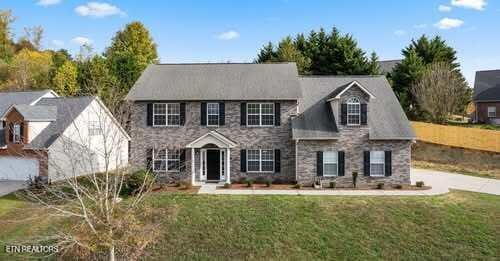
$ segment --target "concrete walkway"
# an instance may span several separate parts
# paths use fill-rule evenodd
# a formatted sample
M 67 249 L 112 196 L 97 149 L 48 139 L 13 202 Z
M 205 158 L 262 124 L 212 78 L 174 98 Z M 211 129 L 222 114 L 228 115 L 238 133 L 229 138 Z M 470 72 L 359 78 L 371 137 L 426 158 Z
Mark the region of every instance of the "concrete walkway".
M 199 191 L 198 194 L 220 194 L 243 195 L 330 195 L 353 196 L 365 196 L 369 195 L 378 196 L 421 196 L 438 195 L 448 193 L 450 189 L 454 189 L 500 195 L 500 180 L 474 177 L 459 174 L 455 174 L 430 170 L 411 169 L 411 181 L 413 185 L 417 181 L 424 181 L 425 184 L 433 187 L 428 190 L 262 190 L 224 189 L 216 189 L 221 185 L 213 184 L 203 184 Z

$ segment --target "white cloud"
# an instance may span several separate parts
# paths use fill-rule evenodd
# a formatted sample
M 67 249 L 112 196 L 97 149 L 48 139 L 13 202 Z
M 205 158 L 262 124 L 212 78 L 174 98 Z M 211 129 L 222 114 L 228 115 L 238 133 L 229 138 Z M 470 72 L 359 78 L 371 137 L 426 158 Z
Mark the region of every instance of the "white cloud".
M 102 17 L 111 16 L 115 15 L 126 16 L 126 13 L 116 6 L 107 3 L 95 2 L 90 2 L 85 5 L 81 5 L 75 8 L 75 12 L 81 16 Z
M 76 44 L 81 46 L 82 45 L 90 45 L 92 42 L 92 40 L 88 38 L 82 36 L 78 36 L 78 37 L 73 38 L 71 41 Z
M 240 35 L 237 31 L 231 30 L 221 33 L 215 37 L 221 40 L 232 40 L 236 39 L 240 37 Z
M 463 21 L 459 19 L 448 18 L 444 18 L 435 24 L 433 25 L 436 27 L 440 29 L 444 29 L 445 30 L 459 27 L 463 25 L 464 23 Z
M 402 36 L 406 35 L 407 32 L 404 30 L 398 30 L 394 31 L 394 34 L 397 36 Z
M 60 40 L 52 40 L 52 42 L 51 42 L 53 46 L 58 47 L 58 48 L 64 46 L 64 42 Z
M 439 5 L 438 8 L 439 11 L 442 12 L 450 12 L 452 9 L 452 7 L 445 5 Z
M 412 26 L 417 29 L 422 29 L 427 27 L 427 24 L 419 24 Z
M 487 1 L 485 0 L 452 0 L 451 3 L 451 5 L 455 6 L 460 7 L 471 9 L 480 10 L 484 10 L 484 8 L 487 4 Z
M 47 6 L 59 4 L 62 1 L 60 0 L 39 0 L 37 3 L 37 5 L 43 6 Z

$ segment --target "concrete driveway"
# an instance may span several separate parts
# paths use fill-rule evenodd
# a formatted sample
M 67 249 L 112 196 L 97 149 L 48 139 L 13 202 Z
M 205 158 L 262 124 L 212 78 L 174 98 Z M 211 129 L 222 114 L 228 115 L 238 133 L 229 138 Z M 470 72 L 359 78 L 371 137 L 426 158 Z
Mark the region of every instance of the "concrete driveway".
M 5 195 L 9 194 L 18 190 L 26 187 L 26 182 L 24 181 L 12 181 L 0 180 L 0 197 Z
M 494 179 L 476 177 L 433 170 L 415 169 L 411 169 L 411 181 L 413 185 L 418 181 L 424 181 L 425 184 L 433 187 L 433 189 L 444 190 L 454 189 L 498 195 L 500 195 L 500 180 Z

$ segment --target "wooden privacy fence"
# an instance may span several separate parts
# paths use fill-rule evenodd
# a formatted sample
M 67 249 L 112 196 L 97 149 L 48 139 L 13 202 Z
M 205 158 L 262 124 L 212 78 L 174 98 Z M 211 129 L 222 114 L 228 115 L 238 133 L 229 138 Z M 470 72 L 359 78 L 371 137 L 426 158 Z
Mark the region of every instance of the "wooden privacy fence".
M 466 148 L 500 153 L 500 131 L 473 128 L 450 126 L 441 125 L 419 122 L 411 122 L 417 136 L 417 140 L 450 146 Z

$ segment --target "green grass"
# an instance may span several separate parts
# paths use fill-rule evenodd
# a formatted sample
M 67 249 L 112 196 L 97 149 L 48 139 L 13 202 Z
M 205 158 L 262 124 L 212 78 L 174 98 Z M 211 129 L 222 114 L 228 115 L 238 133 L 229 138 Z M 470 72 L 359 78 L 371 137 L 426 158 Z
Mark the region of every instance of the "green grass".
M 227 259 L 256 259 L 260 260 L 279 259 L 305 260 L 326 259 L 370 260 L 393 259 L 417 260 L 428 259 L 456 259 L 461 260 L 498 259 L 500 246 L 500 196 L 455 191 L 446 195 L 429 197 L 322 197 L 290 196 L 209 196 L 166 193 L 155 194 L 147 202 L 158 208 L 175 209 L 173 218 L 166 218 L 162 226 L 162 235 L 149 250 L 155 260 L 162 258 L 188 260 Z M 7 242 L 25 237 L 54 225 L 42 217 L 42 222 L 20 222 L 5 230 L 5 225 L 0 225 L 0 240 Z M 40 217 L 38 211 L 12 208 L 12 211 L 1 214 L 0 219 L 34 215 Z M 0 208 L 7 209 L 11 199 L 0 198 Z
M 448 120 L 447 125 L 460 127 L 475 128 L 491 130 L 499 130 L 500 132 L 500 125 L 484 124 L 478 124 L 466 123 L 453 121 L 449 121 Z

